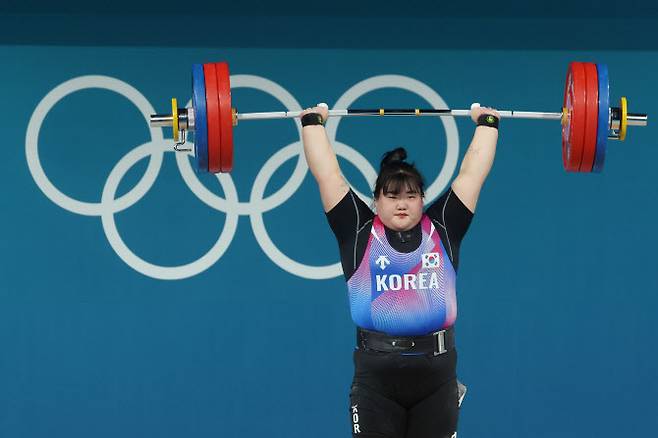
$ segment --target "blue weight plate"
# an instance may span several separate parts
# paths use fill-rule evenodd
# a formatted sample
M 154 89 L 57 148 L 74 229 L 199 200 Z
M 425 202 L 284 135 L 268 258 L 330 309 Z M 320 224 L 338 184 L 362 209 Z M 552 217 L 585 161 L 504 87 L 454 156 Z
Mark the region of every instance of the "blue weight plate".
M 206 99 L 204 69 L 202 64 L 193 64 L 192 69 L 192 88 L 193 90 L 192 101 L 195 117 L 195 159 L 198 172 L 208 172 L 208 133 L 207 120 Z
M 603 170 L 607 146 L 609 127 L 609 79 L 607 66 L 604 64 L 597 64 L 599 95 L 598 131 L 597 133 L 596 154 L 594 164 L 592 170 L 597 173 Z

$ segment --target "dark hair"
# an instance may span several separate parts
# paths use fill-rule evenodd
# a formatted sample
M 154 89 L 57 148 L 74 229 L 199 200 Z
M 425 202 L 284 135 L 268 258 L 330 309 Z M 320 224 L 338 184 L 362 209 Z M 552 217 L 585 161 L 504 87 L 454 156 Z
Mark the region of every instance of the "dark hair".
M 381 160 L 380 169 L 373 193 L 374 197 L 377 199 L 380 193 L 387 194 L 389 193 L 398 194 L 403 186 L 408 191 L 414 191 L 419 193 L 421 197 L 424 197 L 424 180 L 422 176 L 416 168 L 414 163 L 409 163 L 405 161 L 407 154 L 405 148 L 399 147 L 396 149 L 386 152 Z

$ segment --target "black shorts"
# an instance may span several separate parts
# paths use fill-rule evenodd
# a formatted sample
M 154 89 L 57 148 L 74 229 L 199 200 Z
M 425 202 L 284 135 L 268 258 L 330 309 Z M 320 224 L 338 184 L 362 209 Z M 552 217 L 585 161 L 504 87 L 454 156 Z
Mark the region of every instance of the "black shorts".
M 355 350 L 354 355 L 355 372 L 350 394 L 350 416 L 353 438 L 448 438 L 456 436 L 459 408 L 459 393 L 456 373 L 457 351 L 453 349 L 439 356 L 419 355 L 403 355 L 396 353 L 386 353 L 369 350 Z

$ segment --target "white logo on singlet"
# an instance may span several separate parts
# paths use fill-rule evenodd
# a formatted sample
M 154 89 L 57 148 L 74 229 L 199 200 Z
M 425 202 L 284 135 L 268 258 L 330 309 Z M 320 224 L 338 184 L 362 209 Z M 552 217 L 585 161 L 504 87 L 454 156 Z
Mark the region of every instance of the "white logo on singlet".
M 382 270 L 386 268 L 390 263 L 390 260 L 384 255 L 382 255 L 378 257 L 375 262 Z
M 377 292 L 393 290 L 391 291 L 397 291 L 404 288 L 406 290 L 422 290 L 439 287 L 438 272 L 433 272 L 429 273 L 425 272 L 414 274 L 408 274 L 376 275 L 376 288 Z

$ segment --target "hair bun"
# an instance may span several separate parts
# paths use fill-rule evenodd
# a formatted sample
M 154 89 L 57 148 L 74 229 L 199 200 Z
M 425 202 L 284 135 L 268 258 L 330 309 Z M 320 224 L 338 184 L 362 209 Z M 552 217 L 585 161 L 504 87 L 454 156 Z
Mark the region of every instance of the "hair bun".
M 383 156 L 380 166 L 382 168 L 393 163 L 398 162 L 403 162 L 407 157 L 406 151 L 403 147 L 399 147 L 395 149 L 387 152 Z

